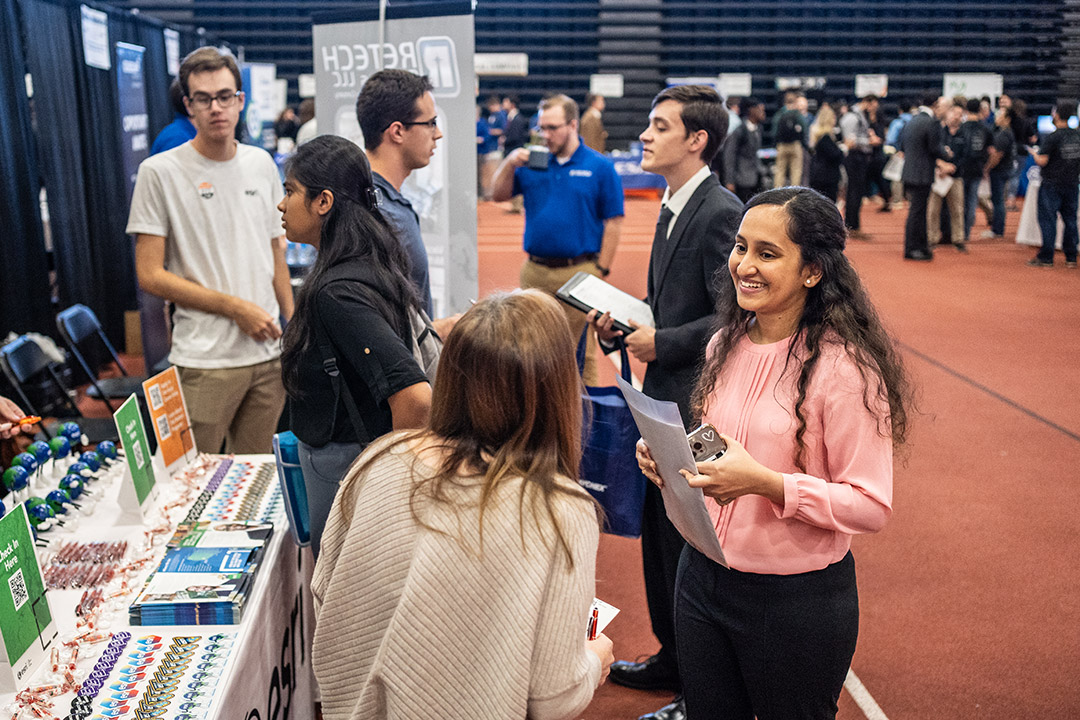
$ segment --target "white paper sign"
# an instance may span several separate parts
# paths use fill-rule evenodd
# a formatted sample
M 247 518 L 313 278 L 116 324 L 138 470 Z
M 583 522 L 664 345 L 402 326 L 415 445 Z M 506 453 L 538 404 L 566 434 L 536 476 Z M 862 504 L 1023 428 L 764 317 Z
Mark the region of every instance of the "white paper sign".
M 111 69 L 111 56 L 108 33 L 107 13 L 81 5 L 81 11 L 83 48 L 85 62 L 88 66 L 106 70 Z
M 523 77 L 528 75 L 528 55 L 524 53 L 474 53 L 474 60 L 475 75 L 480 76 L 519 76 Z
M 721 96 L 726 99 L 733 96 L 744 97 L 752 94 L 752 75 L 749 73 L 720 73 L 719 80 L 718 90 Z
M 995 73 L 968 73 L 966 74 L 944 74 L 943 79 L 943 95 L 950 97 L 960 95 L 970 98 L 980 98 L 987 95 L 993 99 L 999 97 L 1003 91 L 1003 76 Z
M 316 76 L 312 73 L 298 74 L 298 93 L 300 98 L 308 98 L 315 97 L 316 89 Z
M 180 62 L 180 41 L 179 32 L 173 29 L 165 28 L 163 32 L 167 63 L 167 72 L 173 77 L 179 76 Z
M 592 74 L 590 77 L 590 93 L 594 94 L 601 95 L 607 98 L 620 98 L 624 96 L 624 78 L 622 74 Z
M 881 98 L 887 96 L 888 88 L 888 75 L 884 74 L 857 74 L 855 80 L 855 97 L 859 98 L 863 98 L 869 95 L 873 95 Z

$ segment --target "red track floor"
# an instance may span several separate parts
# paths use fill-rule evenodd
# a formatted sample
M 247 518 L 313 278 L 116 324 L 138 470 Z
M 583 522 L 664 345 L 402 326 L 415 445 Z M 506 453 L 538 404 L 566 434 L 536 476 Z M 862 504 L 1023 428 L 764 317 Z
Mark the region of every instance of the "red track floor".
M 883 215 L 867 204 L 862 221 L 872 240 L 850 242 L 848 253 L 869 288 L 887 325 L 901 343 L 921 399 L 906 463 L 897 462 L 893 519 L 881 534 L 854 539 L 860 584 L 861 634 L 852 667 L 884 715 L 890 720 L 1080 718 L 1080 695 L 1076 678 L 1080 657 L 1080 541 L 1073 512 L 1080 501 L 1080 272 L 1059 267 L 1049 270 L 1025 267 L 1034 250 L 1007 242 L 973 242 L 968 256 L 940 247 L 932 264 L 902 261 L 903 210 Z M 605 536 L 601 542 L 597 594 L 623 610 L 608 629 L 620 658 L 635 658 L 655 651 L 645 607 L 638 541 Z M 480 292 L 516 287 L 521 259 L 521 219 L 490 203 L 479 208 Z M 610 280 L 629 292 L 644 296 L 646 268 L 658 204 L 655 199 L 628 200 L 624 234 Z M 631 718 L 665 704 L 667 696 L 629 690 L 605 684 L 583 717 L 592 720 Z M 845 691 L 838 718 L 852 720 L 867 716 Z M 1020 213 L 1009 213 L 1008 239 L 1012 239 Z M 972 236 L 985 229 L 981 215 Z

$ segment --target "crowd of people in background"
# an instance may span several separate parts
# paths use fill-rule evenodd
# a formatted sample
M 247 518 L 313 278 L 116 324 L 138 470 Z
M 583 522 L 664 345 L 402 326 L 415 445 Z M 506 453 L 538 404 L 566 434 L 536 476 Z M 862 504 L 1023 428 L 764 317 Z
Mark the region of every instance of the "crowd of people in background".
M 1053 188 L 1040 217 L 1040 228 L 1049 226 L 1048 215 L 1072 206 L 1070 192 L 1058 203 L 1059 178 L 1072 176 L 1074 133 L 1064 115 L 1057 141 L 1050 144 L 1057 156 L 1038 161 L 1039 130 L 1024 101 L 1006 94 L 993 98 L 929 95 L 892 104 L 870 94 L 855 101 L 811 99 L 801 91 L 789 90 L 769 122 L 763 100 L 755 96 L 726 98 L 730 126 L 726 140 L 711 165 L 723 185 L 745 202 L 767 187 L 808 186 L 840 204 L 850 237 L 865 240 L 861 216 L 864 204 L 875 201 L 879 213 L 909 204 L 904 258 L 919 261 L 932 261 L 934 247 L 947 245 L 966 255 L 978 209 L 983 209 L 988 227 L 978 238 L 991 241 L 1005 239 L 1007 212 L 1018 210 L 1017 196 L 1029 153 L 1039 165 L 1050 164 Z M 500 160 L 525 143 L 543 144 L 536 115 L 531 124 L 521 123 L 521 144 L 502 137 L 510 112 L 517 113 L 517 96 L 492 96 L 477 106 L 478 196 L 491 200 L 491 177 Z M 580 106 L 579 135 L 586 146 L 605 153 L 608 135 L 603 126 L 604 97 L 589 93 Z M 1064 243 L 1067 268 L 1075 259 L 1068 237 Z M 919 120 L 910 133 L 907 126 L 921 114 L 931 119 L 930 123 Z M 1031 265 L 1051 263 L 1045 250 Z M 520 199 L 515 198 L 511 212 L 521 212 Z M 1071 238 L 1072 223 L 1066 223 L 1066 235 Z M 1068 102 L 1054 111 L 1069 112 Z M 772 158 L 771 173 L 764 158 Z M 1069 168 L 1057 170 L 1061 162 Z

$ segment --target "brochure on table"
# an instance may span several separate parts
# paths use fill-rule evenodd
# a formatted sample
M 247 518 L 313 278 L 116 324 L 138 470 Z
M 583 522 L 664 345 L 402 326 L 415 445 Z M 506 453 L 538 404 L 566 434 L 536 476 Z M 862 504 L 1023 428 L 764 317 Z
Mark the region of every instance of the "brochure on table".
M 0 520 L 0 572 L 4 581 L 0 588 L 0 635 L 3 645 L 0 662 L 0 692 L 14 692 L 23 687 L 36 668 L 45 662 L 47 653 L 57 637 L 57 630 L 36 556 L 34 542 L 24 505 L 19 504 Z
M 121 485 L 118 501 L 125 515 L 137 515 L 141 522 L 158 495 L 154 465 L 154 460 L 149 451 L 149 444 L 136 397 L 133 393 L 114 414 L 114 419 L 123 449 L 127 471 Z
M 142 383 L 154 433 L 157 439 L 160 455 L 167 472 L 171 474 L 196 457 L 197 451 L 179 376 L 176 367 L 172 366 Z

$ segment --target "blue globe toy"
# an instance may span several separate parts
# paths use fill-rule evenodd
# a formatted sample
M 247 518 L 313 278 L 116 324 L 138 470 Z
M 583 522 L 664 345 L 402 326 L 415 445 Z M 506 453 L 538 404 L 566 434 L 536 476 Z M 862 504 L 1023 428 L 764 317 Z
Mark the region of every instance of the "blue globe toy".
M 82 478 L 76 474 L 69 474 L 60 480 L 59 488 L 66 491 L 72 499 L 78 499 L 83 493 L 85 484 Z
M 77 423 L 71 422 L 65 422 L 60 428 L 60 433 L 69 440 L 73 447 L 74 446 L 81 444 L 82 436 L 82 432 L 81 428 Z
M 40 465 L 34 455 L 24 452 L 25 453 L 20 453 L 13 459 L 12 464 L 14 466 L 19 466 L 25 468 L 30 473 L 34 472 Z
M 66 491 L 58 489 L 49 492 L 45 497 L 46 502 L 55 514 L 67 514 L 71 499 Z
M 0 500 L 0 517 L 2 517 L 7 514 L 6 513 L 6 507 L 2 500 Z
M 92 472 L 96 472 L 101 466 L 100 460 L 96 452 L 88 451 L 82 453 L 79 457 L 79 461 L 87 465 Z
M 33 497 L 25 501 L 29 520 L 33 527 L 38 528 L 44 523 L 47 522 L 55 517 L 55 513 L 51 507 L 41 498 Z
M 36 441 L 29 446 L 28 451 L 29 453 L 33 454 L 39 465 L 44 463 L 51 459 L 51 453 L 50 446 L 45 441 Z
M 101 457 L 112 460 L 117 458 L 118 456 L 117 448 L 115 443 L 111 441 L 105 440 L 98 443 L 96 450 Z
M 2 480 L 3 484 L 7 491 L 14 491 L 23 489 L 28 486 L 30 473 L 23 467 L 19 466 L 14 466 L 4 471 Z
M 61 435 L 51 439 L 48 444 L 51 454 L 54 459 L 59 459 L 67 457 L 71 452 L 71 444 L 68 438 Z

